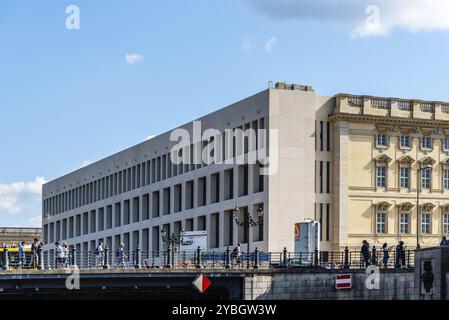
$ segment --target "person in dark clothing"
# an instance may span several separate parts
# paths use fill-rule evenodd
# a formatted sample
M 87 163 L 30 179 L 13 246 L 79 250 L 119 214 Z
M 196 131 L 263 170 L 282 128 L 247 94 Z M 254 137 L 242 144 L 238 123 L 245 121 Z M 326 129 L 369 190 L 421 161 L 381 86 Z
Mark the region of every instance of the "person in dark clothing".
M 361 254 L 366 267 L 368 267 L 370 264 L 370 250 L 368 242 L 365 240 L 363 240 L 361 250 Z
M 404 243 L 403 241 L 399 241 L 398 245 L 396 247 L 396 259 L 395 266 L 396 268 L 400 268 L 405 266 L 405 256 Z
M 383 261 L 384 268 L 386 268 L 388 267 L 389 253 L 389 249 L 387 243 L 384 243 L 382 247 L 383 254 L 383 258 L 382 263 Z
M 31 258 L 30 264 L 30 268 L 36 269 L 38 265 L 38 249 L 39 243 L 38 245 L 38 240 L 39 239 L 35 238 L 31 246 L 32 260 Z
M 449 246 L 449 239 L 448 241 L 445 235 L 444 237 L 443 235 L 442 240 L 440 244 L 440 246 Z
M 405 250 L 406 246 L 403 244 L 405 243 L 401 241 L 402 245 L 401 258 L 401 263 L 403 268 L 406 267 L 406 257 Z

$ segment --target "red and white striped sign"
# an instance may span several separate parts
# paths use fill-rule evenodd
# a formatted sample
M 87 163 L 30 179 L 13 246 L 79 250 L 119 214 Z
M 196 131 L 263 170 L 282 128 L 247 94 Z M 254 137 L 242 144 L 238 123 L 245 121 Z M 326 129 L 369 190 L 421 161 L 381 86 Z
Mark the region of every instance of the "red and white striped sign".
M 204 275 L 199 275 L 193 283 L 192 283 L 195 288 L 201 293 L 203 293 L 210 287 L 211 283 L 211 281 Z
M 342 274 L 336 276 L 336 289 L 351 289 L 352 287 L 352 279 L 350 274 Z

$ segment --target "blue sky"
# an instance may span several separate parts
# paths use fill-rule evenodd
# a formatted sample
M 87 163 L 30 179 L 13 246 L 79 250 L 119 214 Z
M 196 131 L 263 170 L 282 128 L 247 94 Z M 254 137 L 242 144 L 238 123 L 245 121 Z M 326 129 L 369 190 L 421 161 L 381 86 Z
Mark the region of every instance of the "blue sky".
M 49 1 L 0 0 L 0 135 L 0 226 L 34 226 L 40 224 L 40 184 L 144 140 L 266 88 L 268 81 L 285 81 L 312 85 L 318 94 L 329 95 L 344 92 L 449 101 L 448 79 L 449 61 L 449 5 L 443 0 L 397 0 L 393 6 L 391 1 L 339 0 L 229 0 L 223 1 L 201 0 L 141 1 L 95 0 Z M 77 5 L 80 10 L 80 30 L 68 30 L 65 26 L 67 5 Z M 363 27 L 373 11 L 366 11 L 369 4 L 377 5 L 379 26 L 373 30 Z

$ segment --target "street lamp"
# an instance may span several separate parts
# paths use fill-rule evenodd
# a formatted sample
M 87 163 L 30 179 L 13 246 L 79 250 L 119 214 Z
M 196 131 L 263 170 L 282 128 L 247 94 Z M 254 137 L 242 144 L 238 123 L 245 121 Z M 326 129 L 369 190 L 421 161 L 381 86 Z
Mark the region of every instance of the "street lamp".
M 174 248 L 180 245 L 180 237 L 179 237 L 174 233 L 173 232 L 170 236 L 165 226 L 161 231 L 162 241 L 168 245 L 167 248 L 167 262 L 166 267 L 168 268 L 172 268 L 172 263 L 174 259 Z M 182 236 L 185 232 L 184 228 L 181 232 Z
M 257 221 L 254 220 L 250 214 L 244 214 L 243 217 L 240 217 L 241 209 L 236 206 L 233 211 L 234 213 L 234 217 L 235 221 L 238 226 L 243 226 L 245 234 L 247 235 L 247 267 L 249 270 L 250 266 L 249 258 L 250 254 L 250 242 L 249 231 L 250 227 L 255 227 L 253 226 L 261 225 L 263 222 L 263 216 L 264 214 L 262 205 L 261 204 L 257 210 L 256 209 L 257 215 Z
M 433 167 L 429 164 L 425 164 L 425 165 L 417 170 L 417 211 L 416 232 L 416 249 L 420 249 L 419 236 L 420 216 L 420 208 L 419 204 L 420 196 L 420 187 L 422 182 L 421 178 L 421 174 L 425 171 L 429 170 Z M 431 181 L 429 178 L 429 183 L 431 183 Z

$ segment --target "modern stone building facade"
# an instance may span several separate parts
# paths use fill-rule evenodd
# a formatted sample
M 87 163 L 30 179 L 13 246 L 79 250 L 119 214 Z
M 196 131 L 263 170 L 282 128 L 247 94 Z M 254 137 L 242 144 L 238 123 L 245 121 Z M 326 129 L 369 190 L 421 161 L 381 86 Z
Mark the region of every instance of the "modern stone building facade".
M 449 158 L 449 105 L 442 103 L 348 95 L 342 94 L 333 97 L 317 96 L 311 87 L 279 83 L 275 86 L 197 120 L 202 125 L 199 130 L 192 122 L 180 127 L 194 137 L 203 134 L 207 136 L 197 150 L 192 144 L 184 148 L 179 155 L 193 160 L 207 144 L 226 147 L 220 151 L 214 150 L 211 154 L 222 163 L 172 163 L 171 150 L 178 142 L 170 139 L 173 130 L 43 185 L 43 231 L 47 250 L 56 240 L 65 241 L 83 251 L 94 250 L 100 239 L 113 249 L 122 241 L 130 251 L 140 245 L 143 251 L 156 251 L 165 249 L 161 236 L 162 228 L 178 235 L 183 230 L 208 230 L 208 248 L 220 250 L 250 241 L 251 250 L 257 247 L 264 251 L 280 252 L 284 248 L 294 249 L 294 223 L 310 218 L 321 222 L 321 250 L 339 250 L 345 246 L 358 247 L 364 238 L 377 246 L 384 242 L 394 245 L 400 238 L 412 247 L 416 242 L 416 172 L 423 166 L 432 166 L 431 171 L 421 170 L 422 193 L 421 197 L 420 240 L 423 246 L 437 244 L 442 235 L 448 233 L 449 221 Z M 250 215 L 256 220 L 258 212 L 263 211 L 263 223 L 250 229 L 248 233 L 234 222 L 233 215 L 235 207 L 240 209 L 241 216 Z M 228 130 L 233 133 L 231 148 L 225 143 Z M 205 134 L 212 128 L 224 136 Z M 256 135 L 245 134 L 255 129 Z

